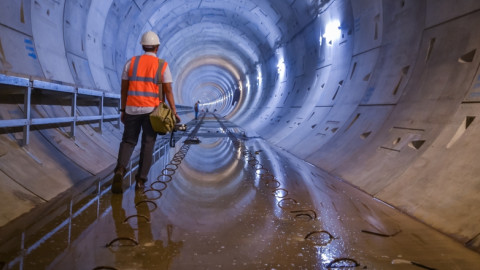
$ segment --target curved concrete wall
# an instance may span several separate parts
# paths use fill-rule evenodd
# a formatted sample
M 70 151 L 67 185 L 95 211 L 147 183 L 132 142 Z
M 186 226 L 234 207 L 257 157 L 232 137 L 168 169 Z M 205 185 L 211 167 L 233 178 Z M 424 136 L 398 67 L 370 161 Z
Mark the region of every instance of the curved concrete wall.
M 0 3 L 0 69 L 2 73 L 41 78 L 114 92 L 119 92 L 121 69 L 126 59 L 142 52 L 138 41 L 145 30 L 154 30 L 163 40 L 159 56 L 168 60 L 173 73 L 176 99 L 179 104 L 191 105 L 199 99 L 205 107 L 218 112 L 246 129 L 248 135 L 258 135 L 447 234 L 464 243 L 480 235 L 480 212 L 474 210 L 480 203 L 480 170 L 476 157 L 480 147 L 476 140 L 480 132 L 477 116 L 480 111 L 478 48 L 480 40 L 476 26 L 480 21 L 480 2 L 472 0 L 452 1 L 407 0 L 389 1 L 374 0 L 298 1 L 251 0 L 201 1 L 59 0 L 9 1 Z M 29 148 L 20 148 L 15 143 L 15 133 L 1 135 L 1 175 L 2 195 L 18 207 L 14 211 L 2 209 L 2 224 L 57 194 L 86 177 L 96 175 L 114 165 L 120 131 L 109 124 L 108 128 L 100 135 L 90 126 L 84 126 L 75 141 L 64 136 L 61 129 L 40 130 Z M 10 104 L 0 109 L 3 120 L 20 111 L 17 106 Z M 60 110 L 37 105 L 37 113 L 56 114 Z M 45 175 L 34 180 L 31 175 Z

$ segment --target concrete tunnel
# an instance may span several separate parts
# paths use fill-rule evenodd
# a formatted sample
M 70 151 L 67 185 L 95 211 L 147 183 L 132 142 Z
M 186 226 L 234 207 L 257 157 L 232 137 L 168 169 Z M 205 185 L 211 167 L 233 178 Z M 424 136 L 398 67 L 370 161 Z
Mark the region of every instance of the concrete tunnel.
M 172 269 L 279 269 L 319 269 L 341 267 L 372 269 L 414 269 L 418 265 L 433 269 L 478 269 L 480 262 L 480 179 L 479 152 L 480 76 L 479 71 L 480 21 L 480 2 L 475 0 L 303 0 L 160 0 L 9 0 L 0 2 L 0 180 L 2 204 L 0 209 L 1 265 L 5 269 L 33 269 L 40 264 L 47 269 L 59 269 L 76 261 L 72 246 L 82 249 L 100 249 L 97 257 L 109 258 L 113 252 L 87 235 L 92 226 L 106 228 L 100 220 L 118 207 L 108 189 L 123 129 L 118 120 L 118 100 L 122 67 L 128 58 L 142 53 L 139 39 L 146 30 L 158 33 L 161 43 L 158 57 L 166 59 L 172 72 L 175 99 L 188 132 L 177 132 L 177 147 L 168 147 L 168 137 L 157 140 L 157 163 L 151 168 L 153 182 L 179 150 L 183 163 L 174 165 L 178 171 L 157 203 L 161 223 L 167 227 L 155 232 L 154 212 L 150 213 L 153 238 L 183 241 L 183 250 L 165 254 Z M 250 202 L 265 192 L 265 203 L 286 203 L 265 211 L 275 225 L 263 221 L 250 232 L 240 225 L 239 212 L 261 211 Z M 71 215 L 61 227 L 52 221 L 76 210 L 76 204 L 92 197 L 96 215 L 87 225 L 76 225 Z M 34 256 L 46 238 L 67 229 L 68 238 L 53 258 Z M 83 255 L 80 269 L 91 269 L 99 265 L 116 266 L 120 269 L 149 269 L 140 267 Z M 219 239 L 230 239 L 215 249 L 241 253 L 237 257 L 200 252 L 218 244 Z M 203 120 L 195 122 L 192 107 L 200 99 Z M 188 133 L 195 131 L 201 144 L 184 146 Z M 258 251 L 249 236 L 270 243 Z M 134 201 L 134 191 L 124 194 L 123 206 Z M 285 211 L 287 196 L 296 207 Z M 316 243 L 306 236 L 310 231 L 317 233 Z M 278 241 L 273 233 L 287 237 Z M 199 245 L 188 247 L 190 239 Z M 382 209 L 383 216 L 371 209 Z M 55 216 L 42 223 L 41 218 Z M 237 238 L 226 231 L 239 233 Z

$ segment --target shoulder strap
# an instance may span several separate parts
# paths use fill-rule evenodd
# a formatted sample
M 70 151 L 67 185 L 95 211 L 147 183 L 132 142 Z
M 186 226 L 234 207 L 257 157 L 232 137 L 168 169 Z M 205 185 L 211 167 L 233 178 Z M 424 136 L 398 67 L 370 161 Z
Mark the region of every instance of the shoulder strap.
M 138 60 L 141 57 L 139 56 L 133 56 L 130 60 L 130 64 L 128 72 L 128 77 L 131 78 L 136 78 L 137 76 Z
M 162 102 L 166 101 L 165 100 L 165 95 L 163 92 L 163 81 L 162 79 L 164 71 L 166 68 L 166 63 L 164 59 L 160 59 L 159 57 L 159 65 L 157 71 L 157 83 L 159 86 L 159 97 Z

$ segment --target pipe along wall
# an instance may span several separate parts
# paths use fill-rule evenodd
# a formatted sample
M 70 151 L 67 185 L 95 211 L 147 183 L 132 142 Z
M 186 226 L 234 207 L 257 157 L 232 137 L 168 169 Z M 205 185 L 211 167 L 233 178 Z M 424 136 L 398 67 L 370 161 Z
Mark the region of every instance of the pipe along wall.
M 192 106 L 199 99 L 205 110 L 214 111 L 245 129 L 247 136 L 261 136 L 271 143 L 324 170 L 478 251 L 480 247 L 480 184 L 478 160 L 480 128 L 478 116 L 480 112 L 479 33 L 480 16 L 479 1 L 371 0 L 354 0 L 278 1 L 274 0 L 170 1 L 9 0 L 0 2 L 0 72 L 5 75 L 38 79 L 119 94 L 121 71 L 126 59 L 141 52 L 139 41 L 141 34 L 149 29 L 158 32 L 162 43 L 158 55 L 168 61 L 173 74 L 175 98 L 178 104 Z M 66 127 L 41 127 L 32 130 L 29 145 L 22 146 L 20 129 L 0 128 L 0 193 L 3 202 L 0 212 L 0 225 L 4 225 L 87 179 L 110 172 L 115 163 L 122 129 L 113 122 L 105 122 L 101 133 L 94 124 L 79 125 L 75 138 L 70 138 Z M 23 96 L 15 86 L 1 85 L 0 90 L 0 118 L 6 120 L 22 117 Z M 58 118 L 70 109 L 59 97 L 37 91 L 31 114 Z M 88 115 L 96 109 L 91 106 L 79 107 L 80 113 Z M 185 122 L 193 118 L 193 113 L 183 115 Z

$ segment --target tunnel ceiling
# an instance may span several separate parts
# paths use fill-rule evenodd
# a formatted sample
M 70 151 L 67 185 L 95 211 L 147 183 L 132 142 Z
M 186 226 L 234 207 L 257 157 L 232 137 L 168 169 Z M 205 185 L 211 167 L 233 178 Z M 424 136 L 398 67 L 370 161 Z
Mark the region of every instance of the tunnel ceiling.
M 106 24 L 110 21 L 121 22 L 116 35 L 105 35 L 105 39 L 114 38 L 115 42 L 104 40 L 106 44 L 116 44 L 117 54 L 129 57 L 141 52 L 139 41 L 142 33 L 149 30 L 157 32 L 162 42 L 158 56 L 166 58 L 170 65 L 174 78 L 174 85 L 177 102 L 181 104 L 192 104 L 198 100 L 212 109 L 218 109 L 220 113 L 225 115 L 233 110 L 232 103 L 236 88 L 242 91 L 241 100 L 245 100 L 248 91 L 265 91 L 257 87 L 258 65 L 265 62 L 275 54 L 277 48 L 289 40 L 289 34 L 293 35 L 306 24 L 316 17 L 318 3 L 314 1 L 276 1 L 260 0 L 244 1 L 232 0 L 230 1 L 113 1 Z M 123 62 L 118 60 L 117 71 L 121 70 Z M 105 31 L 112 30 L 107 27 Z M 240 108 L 243 103 L 238 103 Z

